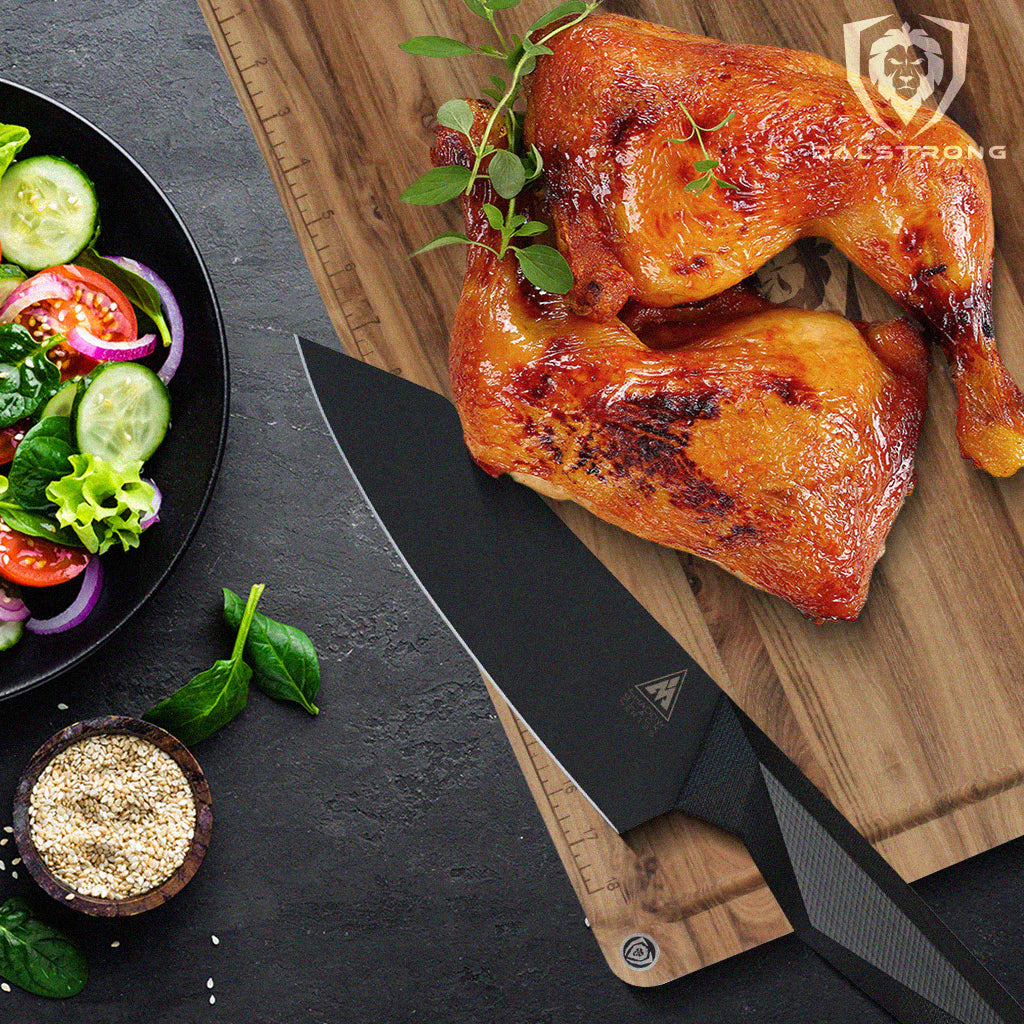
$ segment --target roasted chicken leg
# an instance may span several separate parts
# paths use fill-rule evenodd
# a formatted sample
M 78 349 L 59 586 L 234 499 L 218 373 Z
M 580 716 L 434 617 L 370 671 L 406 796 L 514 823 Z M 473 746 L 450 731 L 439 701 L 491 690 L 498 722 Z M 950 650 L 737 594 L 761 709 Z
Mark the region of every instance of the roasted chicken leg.
M 451 337 L 451 384 L 470 452 L 493 475 L 505 472 L 555 499 L 573 499 L 599 517 L 642 537 L 705 557 L 816 619 L 853 619 L 864 603 L 871 573 L 897 512 L 913 484 L 913 460 L 926 400 L 927 352 L 916 328 L 903 321 L 857 325 L 834 314 L 775 307 L 739 288 L 695 308 L 664 310 L 634 304 L 624 312 L 635 331 L 618 316 L 599 321 L 572 312 L 563 298 L 539 292 L 523 279 L 511 254 L 503 260 L 484 248 L 472 247 Z M 463 201 L 468 238 L 495 247 L 497 239 L 482 211 L 482 203 L 502 203 L 483 179 Z M 471 165 L 472 157 L 464 135 L 439 126 L 434 163 Z
M 546 186 L 559 243 L 575 274 L 574 309 L 599 321 L 613 318 L 629 298 L 655 307 L 702 300 L 736 284 L 800 236 L 824 236 L 930 328 L 950 361 L 958 396 L 957 436 L 963 454 L 994 475 L 1010 475 L 1024 464 L 1024 398 L 1001 361 L 995 344 L 992 315 L 993 228 L 987 175 L 973 140 L 944 116 L 922 131 L 933 111 L 922 107 L 906 126 L 874 86 L 864 83 L 885 125 L 876 124 L 848 84 L 844 68 L 814 54 L 765 47 L 728 44 L 611 14 L 595 14 L 551 40 L 552 55 L 539 58 L 531 87 L 525 136 L 543 155 Z M 721 178 L 737 188 L 711 187 L 700 193 L 685 189 L 703 155 L 687 114 L 706 129 L 733 113 L 731 122 L 703 138 Z

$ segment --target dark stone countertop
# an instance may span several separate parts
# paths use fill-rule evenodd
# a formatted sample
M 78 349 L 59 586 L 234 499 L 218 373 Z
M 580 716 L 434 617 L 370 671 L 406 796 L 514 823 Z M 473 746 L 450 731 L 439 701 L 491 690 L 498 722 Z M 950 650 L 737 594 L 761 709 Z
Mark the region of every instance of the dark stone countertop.
M 218 620 L 219 587 L 267 583 L 262 611 L 305 628 L 321 652 L 323 673 L 319 720 L 255 694 L 240 719 L 195 749 L 214 790 L 215 828 L 209 856 L 193 882 L 168 905 L 133 920 L 87 920 L 51 902 L 12 863 L 11 843 L 0 847 L 0 900 L 18 893 L 87 946 L 92 977 L 81 995 L 60 1003 L 0 990 L 0 1020 L 14 1024 L 212 1021 L 323 1024 L 340 1020 L 574 1024 L 674 1020 L 705 1024 L 865 1024 L 887 1020 L 791 937 L 655 990 L 631 990 L 607 971 L 477 675 L 400 566 L 329 444 L 298 364 L 291 333 L 333 342 L 330 324 L 198 8 L 183 0 L 12 0 L 3 11 L 3 74 L 73 107 L 121 142 L 165 189 L 204 252 L 227 324 L 233 380 L 228 448 L 215 498 L 193 546 L 155 599 L 97 655 L 63 679 L 0 706 L 0 807 L 9 807 L 18 773 L 36 747 L 58 727 L 95 714 L 138 713 L 225 652 L 230 639 Z M 921 883 L 922 893 L 963 939 L 1015 992 L 1024 993 L 1024 925 L 1020 879 L 1023 845 L 1018 841 Z

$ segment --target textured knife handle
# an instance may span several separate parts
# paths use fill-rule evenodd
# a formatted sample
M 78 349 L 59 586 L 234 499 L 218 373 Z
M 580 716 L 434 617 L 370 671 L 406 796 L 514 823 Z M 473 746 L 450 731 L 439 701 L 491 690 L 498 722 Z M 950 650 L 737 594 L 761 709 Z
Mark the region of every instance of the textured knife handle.
M 902 1024 L 1024 1024 L 1024 1010 L 951 933 L 922 900 L 824 796 L 729 699 L 724 697 L 678 806 L 684 812 L 739 834 L 798 936 Z

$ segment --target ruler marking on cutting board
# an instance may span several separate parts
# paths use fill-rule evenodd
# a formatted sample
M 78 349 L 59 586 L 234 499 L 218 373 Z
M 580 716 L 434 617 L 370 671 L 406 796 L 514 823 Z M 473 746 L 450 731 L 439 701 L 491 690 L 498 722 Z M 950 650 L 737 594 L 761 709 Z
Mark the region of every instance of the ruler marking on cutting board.
M 387 365 L 374 341 L 374 328 L 380 328 L 379 316 L 364 317 L 353 323 L 349 309 L 363 294 L 355 263 L 351 260 L 335 221 L 335 210 L 315 204 L 316 184 L 309 172 L 313 161 L 297 149 L 294 139 L 301 138 L 300 124 L 283 90 L 276 85 L 269 56 L 258 52 L 259 14 L 244 4 L 203 0 L 200 4 L 219 50 L 240 95 L 248 100 L 246 113 L 266 161 L 284 187 L 278 189 L 294 229 L 306 233 L 317 264 L 311 268 L 336 329 L 343 323 L 355 350 L 364 361 L 400 375 L 400 368 Z
M 595 880 L 593 862 L 596 858 L 584 859 L 587 851 L 599 838 L 596 828 L 589 824 L 582 834 L 571 828 L 571 824 L 590 811 L 590 805 L 571 782 L 563 776 L 531 732 L 518 716 L 514 716 L 514 721 L 534 775 L 547 801 L 553 819 L 557 822 L 563 839 L 585 891 L 592 896 L 606 890 L 621 891 L 625 900 L 629 899 L 628 889 L 617 878 L 610 879 L 602 884 Z

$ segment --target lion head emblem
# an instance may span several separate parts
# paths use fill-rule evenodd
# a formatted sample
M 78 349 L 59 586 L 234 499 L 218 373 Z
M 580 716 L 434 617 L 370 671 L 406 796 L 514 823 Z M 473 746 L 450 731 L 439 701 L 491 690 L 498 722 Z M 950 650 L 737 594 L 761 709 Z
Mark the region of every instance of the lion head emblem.
M 905 22 L 901 27 L 890 29 L 875 40 L 870 49 L 868 64 L 868 77 L 906 125 L 924 102 L 933 95 L 942 79 L 945 67 L 939 43 L 922 29 L 911 29 Z

